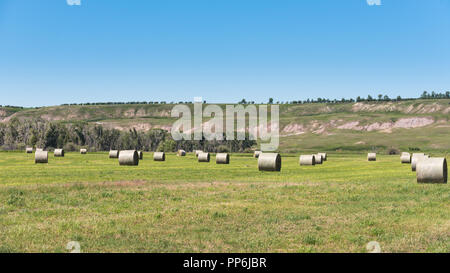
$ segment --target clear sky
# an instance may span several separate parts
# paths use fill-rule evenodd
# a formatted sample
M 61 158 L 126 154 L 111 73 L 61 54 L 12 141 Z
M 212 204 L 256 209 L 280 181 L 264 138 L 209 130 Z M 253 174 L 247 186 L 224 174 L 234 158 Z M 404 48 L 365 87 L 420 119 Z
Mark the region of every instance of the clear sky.
M 236 102 L 244 98 L 258 102 L 267 102 L 269 97 L 282 101 L 321 97 L 336 98 L 386 94 L 390 96 L 415 97 L 425 90 L 442 92 L 450 90 L 450 0 L 381 0 L 381 5 L 369 5 L 366 0 L 105 0 L 81 0 L 81 5 L 68 5 L 66 0 L 0 0 L 0 105 L 40 106 L 79 102 L 128 101 L 192 101 L 194 97 L 201 96 L 209 102 Z

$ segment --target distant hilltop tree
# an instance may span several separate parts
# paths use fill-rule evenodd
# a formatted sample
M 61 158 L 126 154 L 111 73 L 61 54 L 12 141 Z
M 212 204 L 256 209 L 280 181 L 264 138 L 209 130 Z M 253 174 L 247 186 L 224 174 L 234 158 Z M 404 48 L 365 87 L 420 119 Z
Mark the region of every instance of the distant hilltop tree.
M 430 93 L 429 93 L 426 91 L 424 91 L 420 97 L 422 99 L 449 99 L 450 97 L 450 91 L 446 91 L 445 93 L 437 93 L 434 91 L 433 91 Z

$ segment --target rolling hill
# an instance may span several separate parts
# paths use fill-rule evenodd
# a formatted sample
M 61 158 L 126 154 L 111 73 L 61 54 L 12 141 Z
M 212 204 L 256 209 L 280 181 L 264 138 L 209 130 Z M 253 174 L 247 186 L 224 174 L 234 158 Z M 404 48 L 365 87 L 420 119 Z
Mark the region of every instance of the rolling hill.
M 303 104 L 280 104 L 280 152 L 293 152 L 309 150 L 346 151 L 360 151 L 373 149 L 386 151 L 392 148 L 400 150 L 415 149 L 445 152 L 450 151 L 450 99 L 432 100 L 414 100 L 395 102 L 368 102 L 329 104 L 325 103 Z M 122 104 L 120 105 L 72 105 L 24 109 L 4 107 L 0 109 L 0 123 L 6 123 L 15 118 L 21 120 L 39 117 L 47 121 L 69 123 L 82 121 L 120 130 L 127 130 L 134 128 L 139 131 L 146 131 L 156 128 L 170 130 L 172 123 L 177 119 L 169 117 L 173 104 Z

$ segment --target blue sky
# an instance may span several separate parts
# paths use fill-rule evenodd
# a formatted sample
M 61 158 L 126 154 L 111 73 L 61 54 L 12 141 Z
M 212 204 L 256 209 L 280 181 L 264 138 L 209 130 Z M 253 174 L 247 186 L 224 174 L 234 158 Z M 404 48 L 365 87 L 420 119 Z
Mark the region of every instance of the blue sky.
M 81 0 L 81 6 L 70 6 L 63 0 L 0 0 L 0 105 L 41 106 L 77 102 L 121 101 L 190 101 L 196 96 L 201 96 L 209 102 L 237 102 L 243 98 L 265 103 L 269 97 L 282 101 L 321 97 L 336 98 L 384 94 L 407 97 L 417 96 L 424 90 L 440 92 L 450 90 L 450 0 L 381 0 L 381 5 L 369 6 L 365 0 L 153 0 L 146 1 L 104 0 Z

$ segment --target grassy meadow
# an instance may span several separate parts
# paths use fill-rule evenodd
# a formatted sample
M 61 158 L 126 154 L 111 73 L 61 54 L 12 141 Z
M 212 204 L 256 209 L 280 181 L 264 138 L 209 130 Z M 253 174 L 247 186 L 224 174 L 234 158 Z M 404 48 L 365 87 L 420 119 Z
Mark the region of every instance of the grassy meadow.
M 144 158 L 137 167 L 119 166 L 117 159 L 109 159 L 107 153 L 91 153 L 84 155 L 68 152 L 64 158 L 55 158 L 49 152 L 49 164 L 34 164 L 34 155 L 21 152 L 0 152 L 0 252 L 68 252 L 65 248 L 68 241 L 79 241 L 82 252 L 366 252 L 366 244 L 371 241 L 379 242 L 383 252 L 450 252 L 450 188 L 445 184 L 417 184 L 409 164 L 401 164 L 398 156 L 378 155 L 377 162 L 366 162 L 366 153 L 333 153 L 324 164 L 312 167 L 298 166 L 298 154 L 283 154 L 282 170 L 278 173 L 258 172 L 257 161 L 248 154 L 232 154 L 230 165 L 216 165 L 214 155 L 209 163 L 198 163 L 193 154 L 181 158 L 169 153 L 165 162 L 153 162 L 151 153 L 144 153 Z

